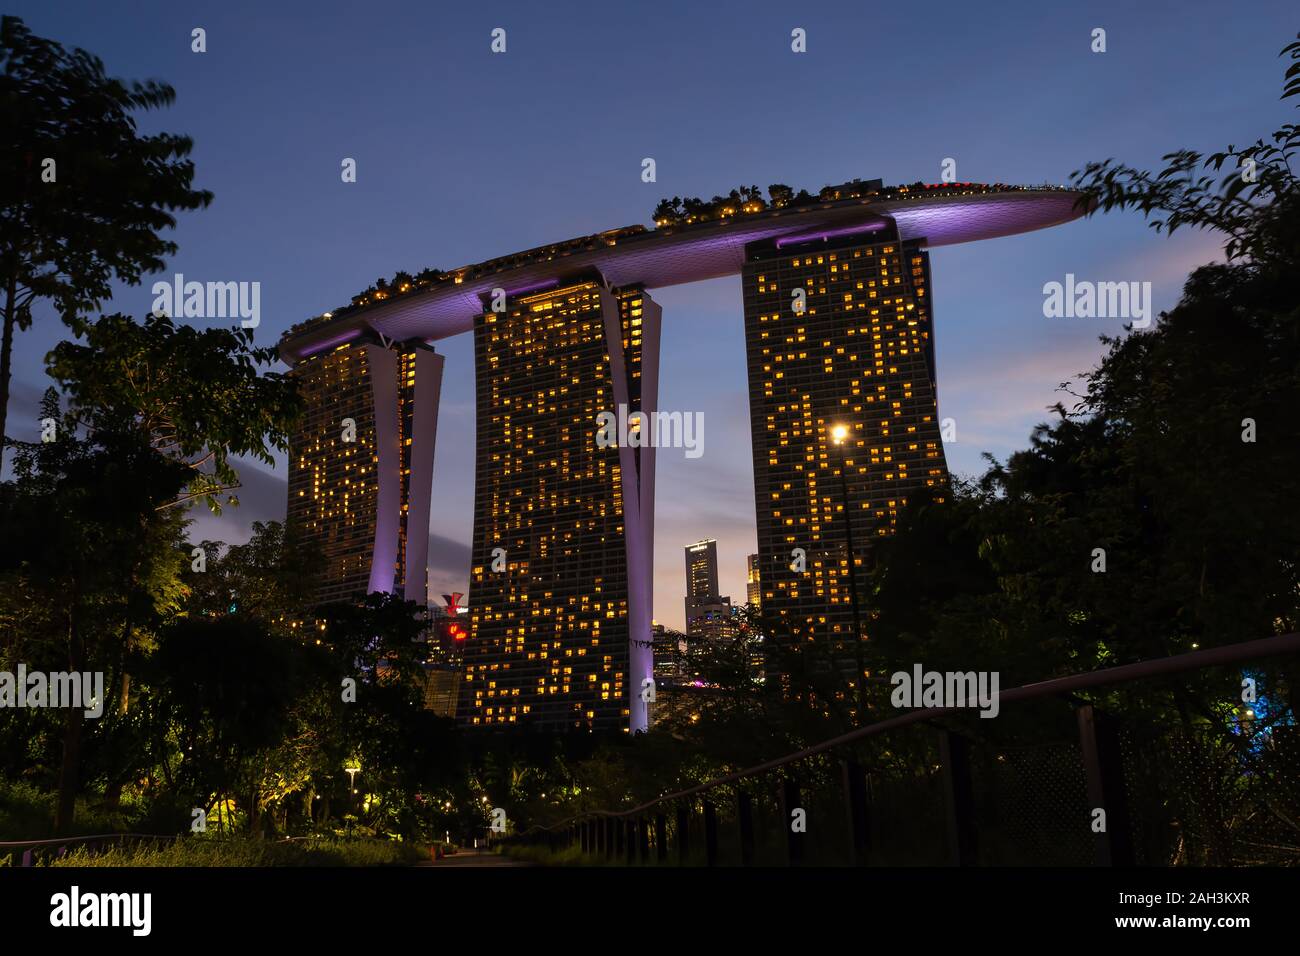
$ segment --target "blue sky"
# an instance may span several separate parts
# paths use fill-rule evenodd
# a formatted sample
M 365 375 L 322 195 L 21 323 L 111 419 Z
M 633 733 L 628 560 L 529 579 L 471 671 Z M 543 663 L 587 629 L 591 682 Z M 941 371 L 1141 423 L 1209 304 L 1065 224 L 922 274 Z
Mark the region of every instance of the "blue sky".
M 1208 151 L 1255 140 L 1295 117 L 1278 98 L 1284 64 L 1276 55 L 1297 30 L 1294 4 L 1271 0 L 1237 11 L 1204 2 L 1041 3 L 886 5 L 854 3 L 343 3 L 8 2 L 36 33 L 98 54 L 115 76 L 164 79 L 178 90 L 173 108 L 140 118 L 142 129 L 183 132 L 195 138 L 196 183 L 216 193 L 210 209 L 183 217 L 174 235 L 181 248 L 164 276 L 262 283 L 261 344 L 399 269 L 448 268 L 649 218 L 658 198 L 715 194 L 740 184 L 781 182 L 812 190 L 856 177 L 937 181 L 944 158 L 954 158 L 961 181 L 1060 183 L 1087 161 L 1112 157 L 1149 169 L 1176 147 Z M 1096 362 L 1099 335 L 1120 332 L 1119 320 L 1044 318 L 1042 286 L 1073 272 L 1079 279 L 1152 281 L 1156 309 L 1171 307 L 1190 268 L 1220 255 L 1217 237 L 1194 233 L 1158 236 L 1135 215 L 1110 215 L 1018 237 L 935 250 L 932 256 L 941 415 L 957 421 L 958 441 L 946 448 L 954 472 L 977 473 L 985 450 L 1001 457 L 1020 446 L 1056 399 L 1056 385 Z M 705 454 L 660 453 L 656 523 L 656 619 L 682 625 L 683 546 L 704 536 L 718 539 L 723 592 L 744 599 L 744 555 L 755 547 L 740 281 L 730 278 L 657 291 L 664 310 L 662 407 L 705 413 Z M 467 590 L 474 447 L 472 342 L 464 335 L 437 346 L 447 357 L 435 474 L 432 590 Z M 17 342 L 10 431 L 31 438 L 46 351 L 67 332 L 50 314 Z M 219 519 L 200 517 L 196 535 L 242 541 L 252 520 L 283 515 L 285 469 L 273 471 L 246 467 L 244 505 Z M 146 285 L 119 289 L 105 310 L 145 314 L 153 300 Z M 342 158 L 357 159 L 357 183 L 340 182 Z M 658 183 L 641 182 L 641 159 L 656 159 Z M 791 52 L 790 32 L 806 29 L 808 53 Z M 490 33 L 505 28 L 507 53 L 491 54 Z M 206 29 L 207 53 L 190 52 L 194 27 Z M 1106 29 L 1107 52 L 1091 53 L 1091 30 Z

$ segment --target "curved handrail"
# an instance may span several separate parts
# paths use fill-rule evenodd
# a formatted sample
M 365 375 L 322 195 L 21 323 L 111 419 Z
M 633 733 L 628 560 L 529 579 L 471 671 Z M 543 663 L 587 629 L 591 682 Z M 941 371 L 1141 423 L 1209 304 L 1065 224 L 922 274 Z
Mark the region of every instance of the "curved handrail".
M 33 847 L 45 845 L 67 845 L 72 843 L 99 840 L 109 840 L 131 838 L 140 839 L 168 840 L 177 838 L 177 834 L 167 835 L 128 833 L 110 833 L 106 834 L 81 835 L 63 838 L 51 838 L 35 840 L 17 841 L 0 841 L 0 849 L 13 848 Z
M 1162 658 L 1117 666 L 1021 686 L 999 693 L 1000 703 L 1011 703 L 1148 678 L 1171 675 L 1204 668 L 1300 652 L 1300 631 Z M 624 811 L 585 811 L 548 826 L 535 825 L 519 834 L 560 829 L 577 820 L 592 817 L 625 817 L 639 814 L 659 804 L 679 800 L 783 766 L 889 730 L 964 710 L 960 705 L 919 709 L 862 727 L 798 751 L 655 799 Z

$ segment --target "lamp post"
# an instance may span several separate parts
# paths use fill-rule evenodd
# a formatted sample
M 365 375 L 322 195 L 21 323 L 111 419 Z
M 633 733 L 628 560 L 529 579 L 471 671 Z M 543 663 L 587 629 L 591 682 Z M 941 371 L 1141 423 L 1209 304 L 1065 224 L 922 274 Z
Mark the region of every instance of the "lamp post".
M 862 649 L 861 626 L 856 581 L 856 566 L 854 550 L 851 510 L 846 477 L 846 457 L 844 443 L 850 431 L 846 426 L 839 424 L 832 427 L 831 432 L 832 441 L 839 451 L 839 471 L 842 506 L 844 511 L 849 578 L 849 588 L 853 625 L 853 637 L 856 668 L 855 685 L 859 724 L 864 720 L 863 703 L 864 665 Z
M 350 792 L 349 799 L 349 805 L 354 811 L 356 802 L 355 775 L 359 773 L 360 767 L 345 767 L 344 770 L 349 776 L 349 788 Z

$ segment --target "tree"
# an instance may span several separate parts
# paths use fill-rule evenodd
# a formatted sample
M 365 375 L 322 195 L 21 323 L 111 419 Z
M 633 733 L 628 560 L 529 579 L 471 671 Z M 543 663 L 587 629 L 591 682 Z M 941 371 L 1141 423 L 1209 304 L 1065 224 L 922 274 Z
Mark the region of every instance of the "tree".
M 371 795 L 370 818 L 375 826 L 385 823 L 409 834 L 415 831 L 415 795 L 440 783 L 441 773 L 454 764 L 455 755 L 448 745 L 454 734 L 452 722 L 423 710 L 425 679 L 425 646 L 417 640 L 427 626 L 420 606 L 390 594 L 374 593 L 361 605 L 338 604 L 323 609 L 324 619 L 318 638 L 329 653 L 333 670 L 327 708 L 319 719 L 329 721 L 327 752 L 336 753 L 340 743 L 359 769 L 365 792 Z M 341 704 L 339 688 L 343 679 L 355 681 L 355 700 Z M 319 773 L 338 779 L 338 762 L 317 767 Z
M 223 548 L 220 542 L 202 541 L 205 558 L 202 572 L 191 571 L 184 577 L 191 591 L 187 605 L 192 614 L 216 617 L 237 613 L 256 617 L 273 630 L 281 633 L 312 618 L 316 584 L 322 561 L 319 550 L 305 546 L 279 522 L 253 522 L 251 538 L 247 543 Z
M 51 389 L 41 413 L 53 427 L 55 441 L 18 444 L 16 481 L 6 488 L 5 540 L 24 543 L 11 554 L 15 605 L 25 601 L 50 610 L 40 621 L 26 615 L 31 637 L 66 646 L 68 668 L 83 671 L 88 663 L 118 676 L 116 702 L 125 712 L 130 684 L 128 662 L 164 621 L 166 608 L 178 612 L 179 576 L 189 556 L 180 549 L 187 501 L 206 500 L 215 511 L 239 484 L 231 456 L 244 453 L 271 462 L 269 444 L 285 448 L 289 423 L 300 406 L 292 380 L 275 373 L 258 375 L 258 366 L 272 360 L 271 350 L 251 348 L 251 331 L 175 327 L 167 317 L 150 316 L 142 325 L 117 314 L 80 324 L 85 343 L 61 342 L 50 354 L 47 366 L 68 397 L 68 411 L 62 411 Z M 69 827 L 79 781 L 82 745 L 81 710 L 68 713 L 60 775 L 59 829 Z
M 1139 209 L 1157 230 L 1171 232 L 1184 225 L 1223 233 L 1228 263 L 1201 267 L 1190 275 L 1180 302 L 1151 333 L 1110 340 L 1104 363 L 1087 378 L 1087 390 L 1074 412 L 1104 418 L 1113 430 L 1121 468 L 1130 475 L 1143 526 L 1166 544 L 1155 556 L 1160 574 L 1156 594 L 1177 596 L 1177 627 L 1210 642 L 1230 642 L 1300 625 L 1297 602 L 1300 525 L 1295 519 L 1294 450 L 1300 440 L 1294 409 L 1300 405 L 1300 296 L 1294 277 L 1300 273 L 1300 183 L 1290 165 L 1300 144 L 1300 124 L 1284 124 L 1266 141 L 1205 156 L 1187 149 L 1166 154 L 1166 166 L 1157 175 L 1107 161 L 1091 163 L 1072 177 L 1093 210 Z M 1281 99 L 1300 95 L 1300 43 L 1297 39 L 1281 51 L 1290 58 Z M 1194 171 L 1226 169 L 1222 180 Z
M 142 324 L 117 313 L 81 325 L 84 343 L 61 341 L 46 358 L 49 374 L 63 386 L 78 426 L 138 431 L 162 457 L 183 464 L 189 474 L 185 493 L 159 507 L 171 507 L 200 499 L 219 515 L 223 502 L 237 504 L 238 475 L 230 459 L 241 454 L 273 465 L 272 449 L 287 450 L 289 428 L 302 407 L 294 382 L 283 373 L 258 371 L 278 358 L 274 348 L 254 348 L 252 330 L 243 328 L 199 330 L 151 313 Z
M 681 198 L 674 197 L 673 199 L 664 199 L 656 206 L 652 216 L 653 221 L 657 223 L 665 222 L 670 223 L 677 221 L 681 216 Z
M 174 134 L 138 135 L 134 113 L 169 106 L 175 95 L 171 87 L 155 81 L 129 82 L 108 76 L 101 61 L 82 49 L 67 50 L 56 42 L 35 36 L 17 16 L 0 19 L 0 136 L 0 318 L 0 463 L 3 457 L 14 333 L 30 327 L 34 302 L 47 299 L 74 329 L 81 314 L 97 307 L 109 294 L 112 279 L 138 285 L 143 274 L 160 271 L 177 247 L 158 233 L 176 224 L 172 212 L 207 207 L 212 193 L 192 189 L 191 140 Z
M 173 497 L 186 479 L 182 467 L 159 456 L 134 434 L 101 430 L 88 437 L 78 436 L 70 418 L 61 413 L 52 388 L 42 402 L 42 416 L 54 427 L 55 441 L 16 444 L 15 481 L 4 484 L 0 504 L 0 538 L 8 544 L 0 558 L 0 630 L 6 650 L 18 659 L 47 661 L 51 670 L 120 672 L 134 633 L 155 627 L 162 616 L 179 605 L 181 513 L 159 511 L 156 505 Z M 84 725 L 83 708 L 72 707 L 65 713 L 56 829 L 63 833 L 71 826 L 78 787 Z
M 768 195 L 772 205 L 777 208 L 783 207 L 789 204 L 794 198 L 794 192 L 792 188 L 787 185 L 781 184 L 771 184 L 768 188 Z
M 164 631 L 148 672 L 176 734 L 177 765 L 176 788 L 206 810 L 215 802 L 223 806 L 232 795 L 245 805 L 247 826 L 255 832 L 269 774 L 265 756 L 293 731 L 293 703 L 312 686 L 320 688 L 323 671 L 309 648 L 271 634 L 265 624 L 249 616 L 233 615 L 219 619 L 180 618 Z

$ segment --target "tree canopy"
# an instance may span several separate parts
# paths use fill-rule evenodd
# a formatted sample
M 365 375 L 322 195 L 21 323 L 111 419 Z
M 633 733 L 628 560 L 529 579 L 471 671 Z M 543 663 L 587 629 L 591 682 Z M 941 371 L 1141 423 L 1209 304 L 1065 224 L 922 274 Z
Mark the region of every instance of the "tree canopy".
M 127 81 L 109 76 L 100 58 L 34 35 L 17 16 L 0 18 L 0 123 L 0 319 L 4 320 L 0 351 L 0 435 L 4 434 L 11 369 L 13 335 L 31 325 L 34 303 L 45 299 L 71 327 L 109 296 L 113 280 L 135 285 L 145 274 L 160 271 L 177 246 L 159 234 L 175 225 L 174 213 L 208 206 L 213 194 L 192 188 L 191 139 L 171 133 L 139 134 L 135 114 L 169 106 L 176 96 L 171 86 L 155 81 Z

